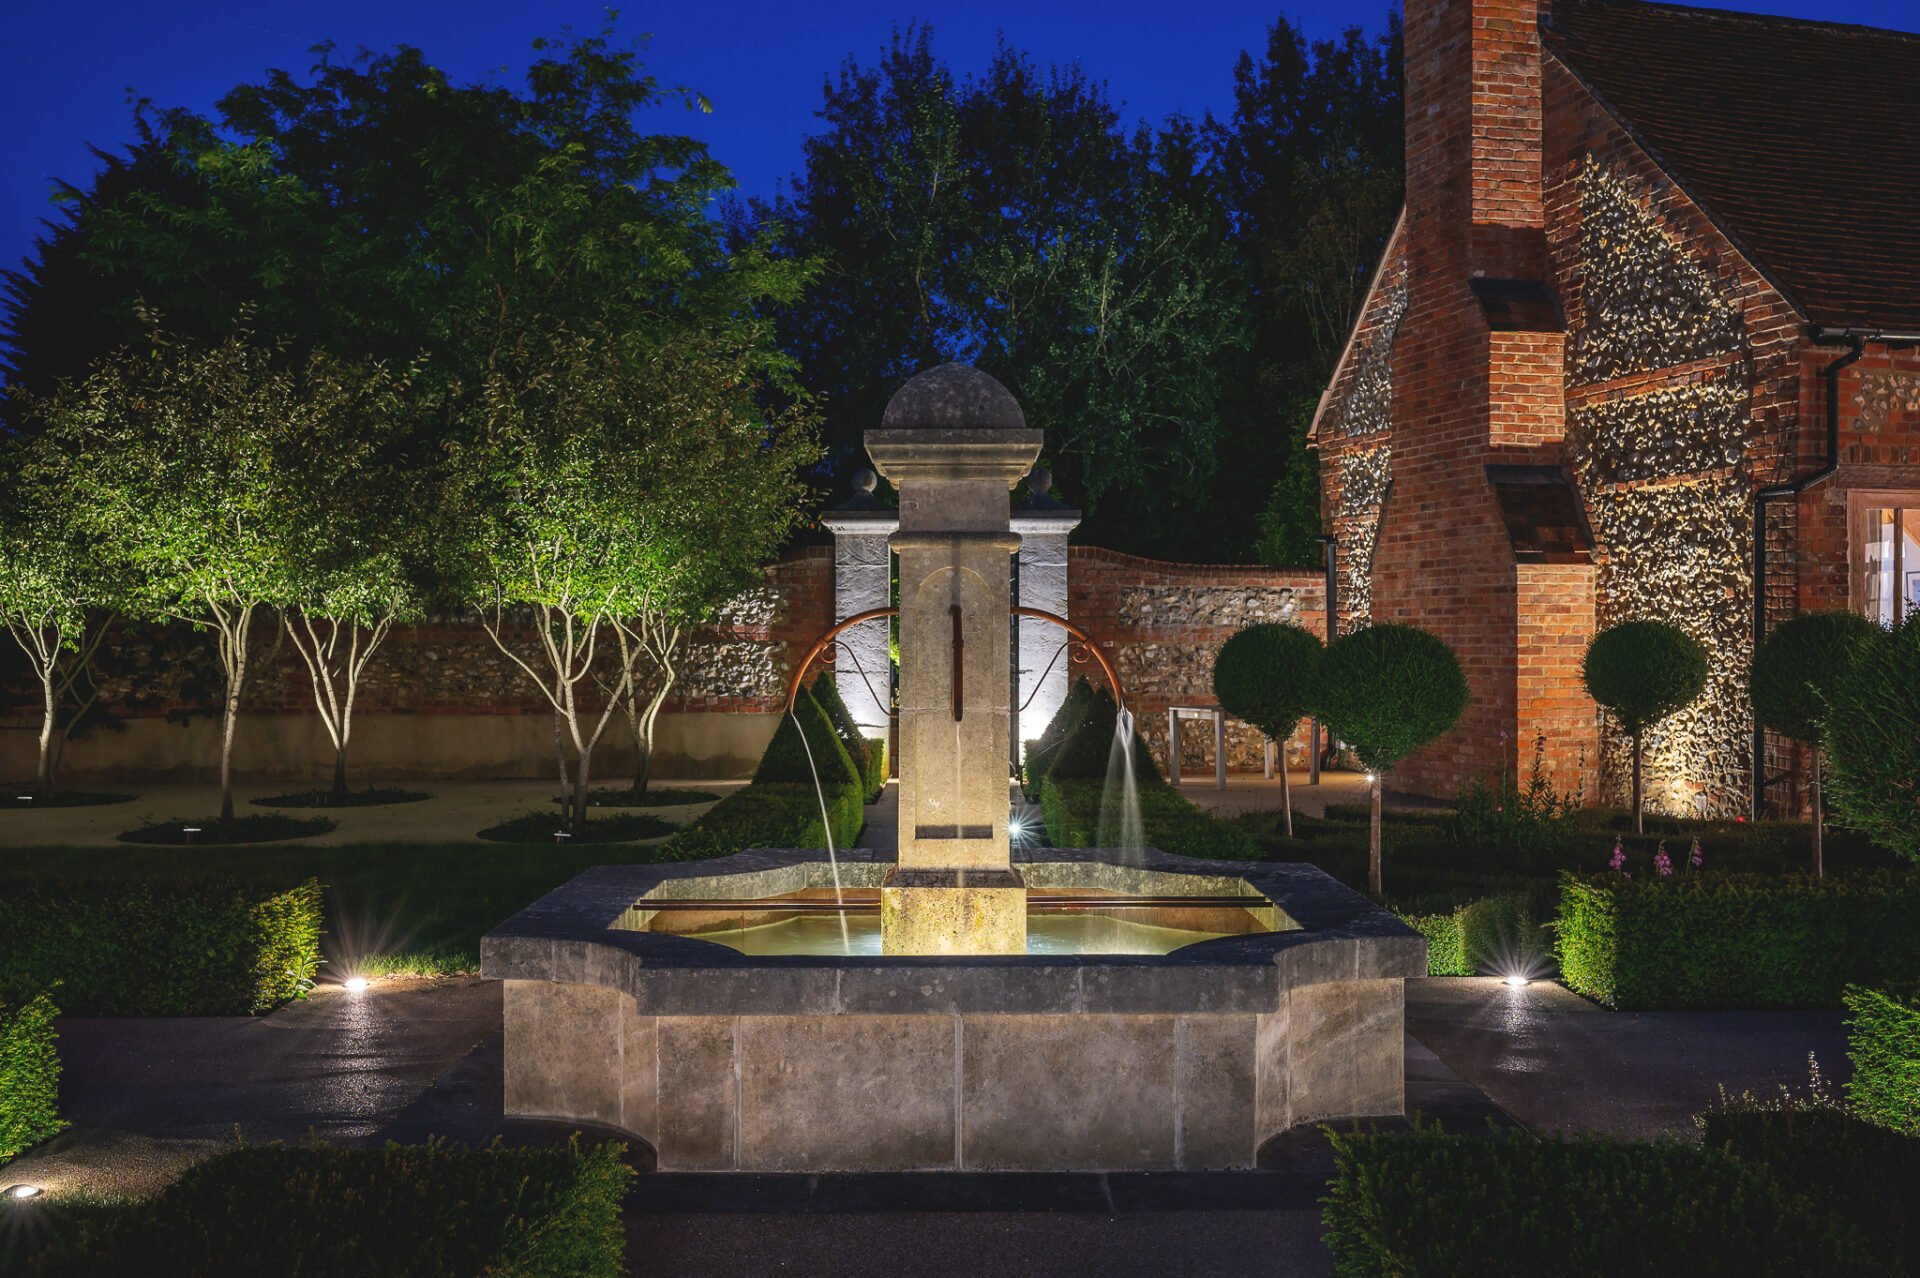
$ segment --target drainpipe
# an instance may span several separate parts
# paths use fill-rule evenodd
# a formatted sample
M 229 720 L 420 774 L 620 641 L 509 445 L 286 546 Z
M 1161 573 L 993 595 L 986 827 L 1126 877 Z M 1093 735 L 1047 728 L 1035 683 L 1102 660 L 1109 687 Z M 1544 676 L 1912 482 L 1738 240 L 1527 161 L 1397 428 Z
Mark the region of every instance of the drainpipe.
M 1851 347 L 1821 370 L 1826 382 L 1826 459 L 1820 467 L 1785 483 L 1761 488 L 1754 495 L 1751 542 L 1753 587 L 1752 628 L 1752 649 L 1755 654 L 1766 637 L 1766 587 L 1767 569 L 1765 516 L 1768 503 L 1779 498 L 1796 496 L 1809 487 L 1830 477 L 1837 468 L 1839 452 L 1840 374 L 1863 357 L 1867 341 L 1879 339 L 1879 334 L 1815 329 L 1814 340 L 1824 342 L 1843 340 Z M 1758 822 L 1764 811 L 1765 768 L 1764 754 L 1765 732 L 1756 716 L 1752 733 L 1751 782 L 1751 817 Z

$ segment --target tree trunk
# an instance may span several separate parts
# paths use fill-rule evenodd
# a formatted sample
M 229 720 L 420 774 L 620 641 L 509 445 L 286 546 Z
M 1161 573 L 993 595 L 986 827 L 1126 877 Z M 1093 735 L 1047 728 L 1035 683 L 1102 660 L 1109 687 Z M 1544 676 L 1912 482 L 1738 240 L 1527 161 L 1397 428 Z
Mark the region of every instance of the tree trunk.
M 346 763 L 347 748 L 344 738 L 336 749 L 331 795 L 332 799 L 338 802 L 344 801 L 348 796 L 347 770 Z
M 53 747 L 57 721 L 57 699 L 51 670 L 46 670 L 43 675 L 44 712 L 39 741 L 39 749 L 34 794 L 37 801 L 50 801 L 53 797 Z
M 1291 838 L 1293 834 L 1293 817 L 1291 809 L 1290 788 L 1287 765 L 1287 742 L 1283 739 L 1277 746 L 1278 764 L 1283 811 L 1283 825 L 1285 836 Z
M 1816 744 L 1812 749 L 1812 774 L 1811 795 L 1812 817 L 1812 868 L 1814 877 L 1820 878 L 1824 876 L 1823 853 L 1823 829 L 1824 821 L 1822 783 L 1822 751 Z
M 1642 777 L 1642 741 L 1640 732 L 1635 731 L 1631 738 L 1632 761 L 1631 782 L 1631 800 L 1632 804 L 1634 833 L 1638 835 L 1643 834 Z
M 230 680 L 228 695 L 223 709 L 220 766 L 220 784 L 221 800 L 219 820 L 224 823 L 234 820 L 234 808 L 232 788 L 231 756 L 237 716 L 238 680 Z
M 571 782 L 571 770 L 566 756 L 564 732 L 564 718 L 557 705 L 553 712 L 554 726 L 554 739 L 560 795 L 560 809 L 563 828 L 570 828 L 573 810 L 573 788 Z
M 1382 894 L 1382 820 L 1383 778 L 1381 773 L 1372 773 L 1370 792 L 1370 826 L 1369 891 L 1376 898 Z
M 585 833 L 588 807 L 590 762 L 593 746 L 589 743 L 580 751 L 577 763 L 577 783 L 575 789 L 575 801 L 573 831 L 576 838 L 580 837 Z
M 650 781 L 652 751 L 650 742 L 644 742 L 636 740 L 636 760 L 632 790 L 635 800 L 645 797 Z

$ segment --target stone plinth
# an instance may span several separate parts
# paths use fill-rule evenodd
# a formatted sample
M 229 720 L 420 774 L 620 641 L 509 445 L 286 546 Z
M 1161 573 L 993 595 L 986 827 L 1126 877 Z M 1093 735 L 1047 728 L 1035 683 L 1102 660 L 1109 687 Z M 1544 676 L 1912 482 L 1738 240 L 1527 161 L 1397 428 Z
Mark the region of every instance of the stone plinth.
M 890 605 L 891 557 L 888 539 L 898 526 L 897 514 L 874 499 L 874 475 L 868 470 L 855 477 L 855 495 L 846 504 L 824 513 L 821 521 L 834 535 L 834 563 L 835 621 Z M 884 618 L 849 628 L 840 635 L 833 659 L 835 686 L 855 722 L 868 737 L 889 738 L 891 705 L 888 699 L 891 683 L 890 626 Z
M 767 1171 L 1227 1169 L 1254 1167 L 1261 1145 L 1293 1125 L 1403 1113 L 1403 980 L 1425 973 L 1425 942 L 1397 919 L 1310 866 L 1195 861 L 1156 852 L 1044 849 L 1020 853 L 1019 868 L 1033 887 L 1163 895 L 1247 895 L 1280 931 L 1214 939 L 1164 955 L 1024 955 L 971 958 L 754 956 L 689 937 L 644 931 L 649 898 L 766 897 L 830 885 L 832 870 L 812 852 L 753 852 L 705 864 L 596 867 L 557 889 L 482 940 L 482 974 L 505 982 L 505 1108 L 510 1115 L 607 1124 L 652 1145 L 662 1170 Z M 847 887 L 876 887 L 892 867 L 856 849 L 838 867 Z
M 886 954 L 909 955 L 1024 954 L 1026 950 L 1026 885 L 1019 874 L 1010 870 L 900 870 L 891 874 L 881 890 L 882 948 Z

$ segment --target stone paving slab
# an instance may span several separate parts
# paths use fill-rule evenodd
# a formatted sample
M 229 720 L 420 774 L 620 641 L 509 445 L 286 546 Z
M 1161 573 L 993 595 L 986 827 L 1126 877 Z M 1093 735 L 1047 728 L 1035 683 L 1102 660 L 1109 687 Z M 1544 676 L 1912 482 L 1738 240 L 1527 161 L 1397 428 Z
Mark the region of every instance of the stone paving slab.
M 1463 1078 L 1534 1132 L 1587 1129 L 1639 1140 L 1665 1134 L 1693 1135 L 1693 1116 L 1716 1101 L 1720 1088 L 1774 1096 L 1782 1084 L 1804 1090 L 1808 1080 L 1808 1053 L 1813 1051 L 1833 1087 L 1841 1086 L 1848 1072 L 1842 1011 L 1685 1011 L 1633 1013 L 1608 1011 L 1549 981 L 1513 988 L 1496 978 L 1430 978 L 1406 983 L 1407 1030 Z

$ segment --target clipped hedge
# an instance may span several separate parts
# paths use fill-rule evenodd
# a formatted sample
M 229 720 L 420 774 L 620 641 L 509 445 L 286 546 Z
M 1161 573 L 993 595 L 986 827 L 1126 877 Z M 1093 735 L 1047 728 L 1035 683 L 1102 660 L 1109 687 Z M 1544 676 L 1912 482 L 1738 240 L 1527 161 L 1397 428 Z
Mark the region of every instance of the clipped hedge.
M 693 823 L 655 847 L 655 858 L 665 861 L 693 861 L 730 855 L 751 848 L 826 848 L 827 840 L 820 813 L 820 800 L 811 784 L 754 782 L 728 795 Z M 849 847 L 857 839 L 864 823 L 862 795 L 856 786 L 843 785 L 827 791 L 826 798 L 835 849 Z
M 1920 985 L 1909 983 L 1889 988 L 1847 987 L 1843 996 L 1848 1012 L 1848 1052 L 1854 1074 L 1847 1085 L 1848 1102 L 1863 1118 L 1911 1137 L 1920 1137 Z
M 319 962 L 323 891 L 316 880 L 276 889 L 253 884 L 128 881 L 38 882 L 0 897 L 0 991 L 41 990 L 60 982 L 62 1011 L 74 1016 L 219 1016 L 263 1013 L 306 992 Z
M 1551 928 L 1539 921 L 1532 892 L 1519 891 L 1498 893 L 1437 912 L 1400 912 L 1400 917 L 1428 940 L 1428 976 L 1467 976 L 1485 973 L 1510 974 L 1516 970 L 1533 976 L 1542 972 L 1552 951 Z
M 1754 1275 L 1807 1273 L 1891 1276 L 1900 1270 L 1850 1224 L 1787 1190 L 1763 1170 L 1718 1151 L 1678 1142 L 1626 1143 L 1604 1139 L 1538 1140 L 1524 1134 L 1460 1137 L 1424 1130 L 1411 1133 L 1333 1133 L 1336 1172 L 1322 1211 L 1327 1243 L 1339 1278 L 1470 1274 L 1487 1278 L 1617 1274 Z
M 822 673 L 814 683 L 812 693 L 847 752 L 856 774 L 863 782 L 865 802 L 870 804 L 879 797 L 887 778 L 885 742 L 883 738 L 870 738 L 863 735 L 839 693 L 832 674 Z
M 863 774 L 866 802 L 870 804 L 878 800 L 889 778 L 889 759 L 887 742 L 884 737 L 866 738 L 868 755 Z
M 1770 1104 L 1713 1110 L 1699 1117 L 1704 1144 L 1764 1168 L 1788 1189 L 1854 1224 L 1906 1273 L 1920 1272 L 1920 1139 L 1883 1128 L 1829 1104 Z
M 201 1163 L 152 1201 L 107 1215 L 37 1260 L 43 1274 L 300 1275 L 304 1278 L 361 1278 L 372 1274 L 427 1278 L 620 1278 L 627 1273 L 621 1203 L 632 1175 L 618 1143 L 583 1149 L 576 1143 L 560 1147 L 472 1151 L 444 1144 L 363 1150 L 319 1146 L 247 1148 Z
M 1156 780 L 1140 782 L 1138 790 L 1145 843 L 1161 850 L 1196 857 L 1239 860 L 1259 860 L 1259 846 L 1252 836 L 1238 827 L 1221 822 L 1193 804 L 1168 785 Z M 1090 847 L 1102 845 L 1104 781 L 1052 776 L 1042 794 L 1043 817 L 1050 842 L 1056 847 Z M 1110 840 L 1119 823 L 1116 815 L 1106 814 L 1104 837 Z
M 43 992 L 12 1006 L 0 1000 L 0 1165 L 65 1127 L 58 1115 L 58 1088 L 60 1068 L 53 1022 L 59 1012 L 49 994 Z
M 1816 880 L 1802 875 L 1680 874 L 1667 879 L 1563 874 L 1558 915 L 1558 955 L 1564 981 L 1572 990 L 1618 1009 L 1838 1006 L 1847 984 L 1910 980 L 1920 973 L 1920 874 L 1886 873 Z

